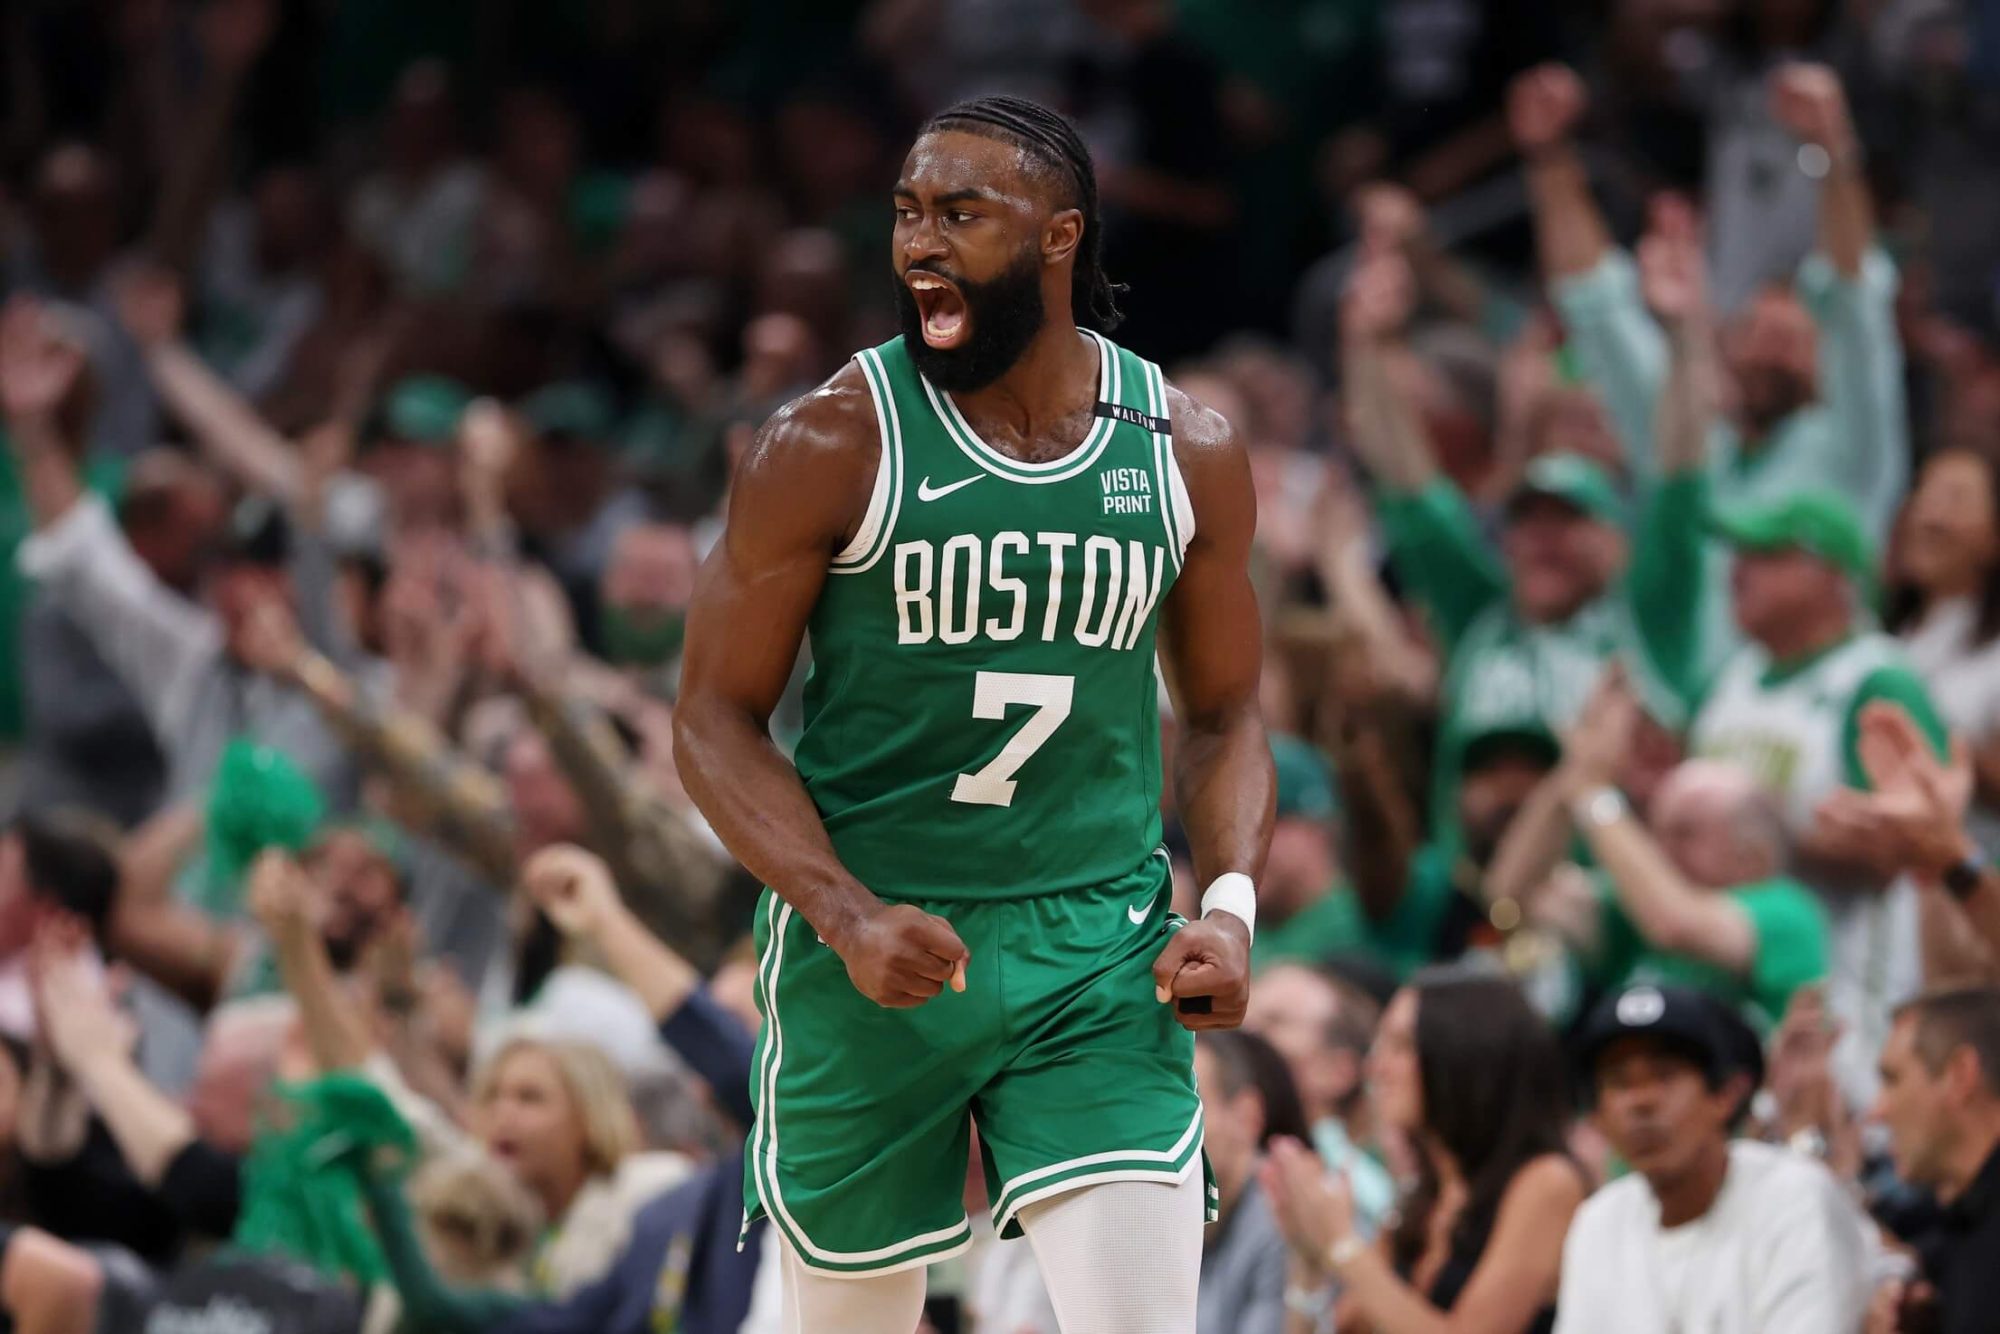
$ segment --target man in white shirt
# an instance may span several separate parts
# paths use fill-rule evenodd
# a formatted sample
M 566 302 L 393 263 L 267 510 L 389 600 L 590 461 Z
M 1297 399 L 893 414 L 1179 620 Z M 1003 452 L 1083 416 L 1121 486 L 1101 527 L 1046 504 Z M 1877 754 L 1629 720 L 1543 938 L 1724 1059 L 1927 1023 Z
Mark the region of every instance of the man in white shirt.
M 1730 1139 L 1730 1129 L 1758 1082 L 1732 1055 L 1724 1019 L 1710 1002 L 1688 990 L 1639 986 L 1610 997 L 1588 1020 L 1581 1040 L 1601 1130 L 1633 1172 L 1598 1191 L 1575 1216 L 1565 1245 L 1556 1334 L 1853 1334 L 1861 1328 L 1869 1294 L 1870 1245 L 1864 1218 L 1823 1164 L 1786 1149 Z

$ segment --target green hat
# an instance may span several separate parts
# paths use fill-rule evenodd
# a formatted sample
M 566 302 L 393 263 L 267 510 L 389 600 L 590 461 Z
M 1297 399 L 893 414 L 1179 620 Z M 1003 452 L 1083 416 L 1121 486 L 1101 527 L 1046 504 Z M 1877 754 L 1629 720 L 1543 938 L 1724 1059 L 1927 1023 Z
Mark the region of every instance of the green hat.
M 384 430 L 387 435 L 419 444 L 434 445 L 447 444 L 455 438 L 461 419 L 473 396 L 462 384 L 445 377 L 421 374 L 403 379 L 390 389 L 383 403 L 382 416 Z
M 1622 522 L 1624 507 L 1618 489 L 1604 469 L 1592 459 L 1574 453 L 1554 453 L 1537 456 L 1529 463 L 1520 482 L 1508 500 L 1509 511 L 1528 498 L 1546 496 L 1559 500 L 1591 518 L 1614 524 Z
M 573 380 L 550 383 L 533 392 L 518 405 L 522 415 L 541 435 L 566 435 L 589 440 L 609 437 L 616 423 L 616 409 L 608 393 L 596 384 Z
M 1303 739 L 1282 733 L 1272 733 L 1269 739 L 1276 772 L 1276 813 L 1279 818 L 1300 818 L 1322 823 L 1333 821 L 1340 812 L 1331 767 L 1318 750 Z
M 1868 580 L 1874 564 L 1871 543 L 1851 505 L 1844 498 L 1826 489 L 1798 491 L 1772 503 L 1736 507 L 1716 513 L 1710 523 L 1715 532 L 1738 549 L 1761 552 L 1798 548 L 1826 561 L 1856 580 Z
M 376 854 L 386 862 L 399 884 L 407 886 L 413 870 L 410 847 L 401 830 L 388 820 L 376 815 L 362 815 L 328 822 L 317 831 L 313 840 L 315 846 L 338 833 L 352 833 L 363 839 Z
M 1498 755 L 1521 756 L 1552 767 L 1560 761 L 1561 743 L 1547 727 L 1536 721 L 1523 720 L 1490 725 L 1470 731 L 1464 736 L 1459 753 L 1461 773 L 1477 771 Z

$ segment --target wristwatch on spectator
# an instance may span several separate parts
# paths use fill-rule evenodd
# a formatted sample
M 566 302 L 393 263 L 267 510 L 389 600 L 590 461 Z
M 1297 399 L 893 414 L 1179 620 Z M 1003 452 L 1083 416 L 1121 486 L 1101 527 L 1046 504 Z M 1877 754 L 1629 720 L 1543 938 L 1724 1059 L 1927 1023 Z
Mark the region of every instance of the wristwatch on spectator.
M 1622 791 L 1606 783 L 1581 792 L 1571 801 L 1571 812 L 1574 819 L 1586 829 L 1595 830 L 1604 829 L 1626 818 L 1631 811 Z
M 1329 1285 L 1313 1288 L 1287 1285 L 1283 1297 L 1285 1308 L 1292 1313 L 1317 1321 L 1332 1309 L 1334 1304 L 1335 1290 Z
M 1983 881 L 1987 867 L 1984 859 L 1978 852 L 1972 852 L 1943 871 L 1940 877 L 1940 882 L 1945 890 L 1956 900 L 1963 901 L 1972 896 Z

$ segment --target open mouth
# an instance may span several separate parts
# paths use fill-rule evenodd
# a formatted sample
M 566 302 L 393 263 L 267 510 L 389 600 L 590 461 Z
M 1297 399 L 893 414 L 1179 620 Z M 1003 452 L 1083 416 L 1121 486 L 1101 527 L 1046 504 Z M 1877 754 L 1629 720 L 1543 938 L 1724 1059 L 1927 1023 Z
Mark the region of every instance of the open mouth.
M 924 340 L 930 348 L 942 350 L 958 346 L 969 335 L 970 323 L 965 300 L 956 286 L 938 275 L 923 271 L 913 271 L 905 277 L 921 316 Z

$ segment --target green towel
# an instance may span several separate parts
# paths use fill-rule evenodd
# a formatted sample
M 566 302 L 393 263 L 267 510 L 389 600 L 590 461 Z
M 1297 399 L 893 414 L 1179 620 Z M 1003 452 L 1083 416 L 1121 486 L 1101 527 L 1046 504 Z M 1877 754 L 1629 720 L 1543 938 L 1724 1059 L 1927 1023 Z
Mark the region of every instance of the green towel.
M 349 1276 L 367 1285 L 384 1279 L 388 1271 L 364 1204 L 356 1166 L 397 1173 L 407 1170 L 416 1153 L 416 1138 L 379 1088 L 357 1074 L 337 1073 L 314 1080 L 277 1086 L 281 1112 L 259 1131 L 243 1167 L 243 1204 L 232 1242 L 246 1252 L 282 1255 L 334 1276 Z
M 243 879 L 255 857 L 268 848 L 276 847 L 298 852 L 305 850 L 315 835 L 325 814 L 325 801 L 312 780 L 281 752 L 237 737 L 226 746 L 212 782 L 207 813 L 208 871 L 200 905 L 216 916 L 232 917 L 240 911 Z

